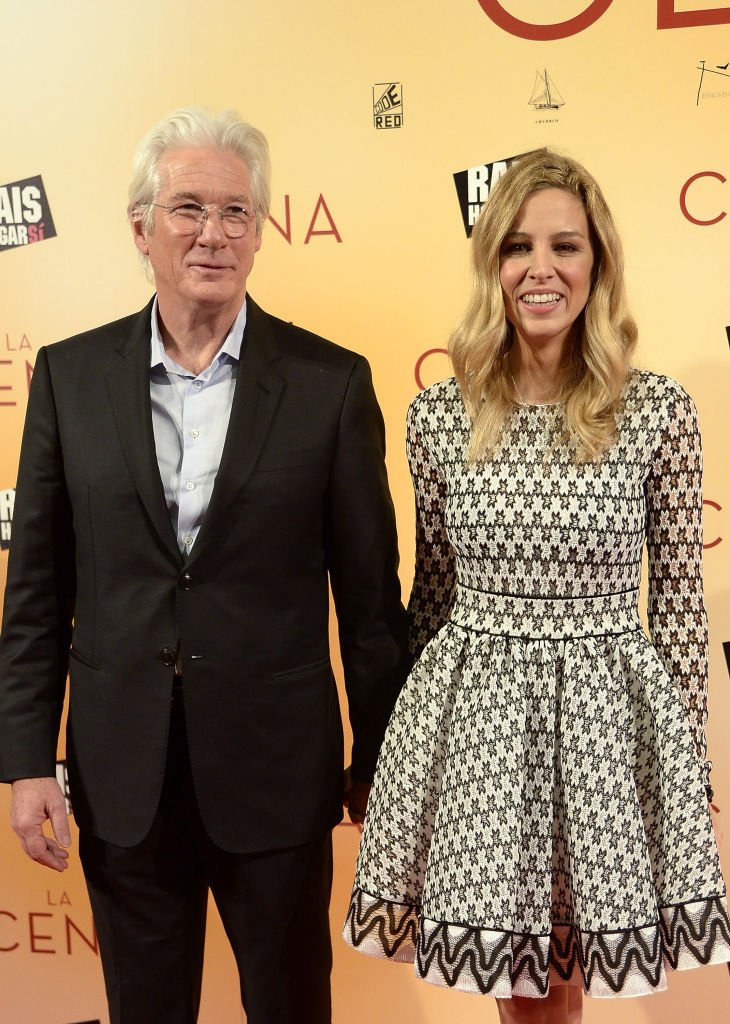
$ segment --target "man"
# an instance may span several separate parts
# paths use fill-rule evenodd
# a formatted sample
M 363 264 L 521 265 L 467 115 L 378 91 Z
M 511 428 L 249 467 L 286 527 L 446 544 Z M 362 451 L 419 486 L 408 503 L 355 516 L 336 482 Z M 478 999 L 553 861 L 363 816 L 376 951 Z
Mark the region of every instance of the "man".
M 383 462 L 383 427 L 366 360 L 263 312 L 245 292 L 270 202 L 268 149 L 263 135 L 229 113 L 218 118 L 194 108 L 174 112 L 142 141 L 130 190 L 129 216 L 136 246 L 155 274 L 156 297 L 142 312 L 38 352 L 21 453 L 0 658 L 0 778 L 13 783 L 12 824 L 27 855 L 50 868 L 65 869 L 70 841 L 63 797 L 54 777 L 57 735 L 70 656 L 67 757 L 82 860 L 98 931 L 112 1024 L 188 1024 L 198 1017 L 207 891 L 211 888 L 236 957 L 249 1024 L 325 1024 L 330 1021 L 328 904 L 331 880 L 331 829 L 342 815 L 342 729 L 328 646 L 328 581 L 335 596 L 353 742 L 350 791 L 345 796 L 353 820 L 361 821 L 378 748 L 403 676 L 404 616 L 399 595 L 394 517 Z M 50 818 L 55 840 L 41 830 Z

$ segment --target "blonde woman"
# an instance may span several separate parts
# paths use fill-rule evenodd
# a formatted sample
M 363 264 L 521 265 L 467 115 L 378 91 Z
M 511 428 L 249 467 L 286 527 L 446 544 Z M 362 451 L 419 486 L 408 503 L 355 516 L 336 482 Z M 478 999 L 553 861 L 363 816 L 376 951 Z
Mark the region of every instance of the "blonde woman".
M 496 185 L 473 231 L 474 290 L 465 316 L 450 342 L 456 376 L 421 393 L 408 410 L 408 445 L 417 503 L 417 566 L 410 608 L 415 665 L 391 719 L 370 798 L 345 938 L 364 953 L 414 962 L 417 975 L 436 984 L 496 996 L 502 1022 L 579 1022 L 583 992 L 600 997 L 643 995 L 666 987 L 666 970 L 730 960 L 730 924 L 710 816 L 709 763 L 706 759 L 706 628 L 701 579 L 701 455 L 694 405 L 676 381 L 630 367 L 637 331 L 625 303 L 620 240 L 599 186 L 579 163 L 543 149 L 517 161 Z M 649 638 L 643 630 L 637 607 L 643 545 L 649 552 Z

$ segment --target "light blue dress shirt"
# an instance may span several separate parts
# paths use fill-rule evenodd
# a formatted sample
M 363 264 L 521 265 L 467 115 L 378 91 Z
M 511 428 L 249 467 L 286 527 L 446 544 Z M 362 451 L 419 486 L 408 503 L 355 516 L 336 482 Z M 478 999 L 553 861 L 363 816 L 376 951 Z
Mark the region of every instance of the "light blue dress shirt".
M 246 319 L 245 301 L 224 342 L 210 365 L 197 376 L 177 364 L 165 351 L 158 323 L 158 303 L 155 297 L 151 315 L 151 343 L 150 390 L 153 426 L 157 459 L 167 505 L 181 552 L 186 556 L 190 554 L 209 503 L 220 462 L 229 421 Z

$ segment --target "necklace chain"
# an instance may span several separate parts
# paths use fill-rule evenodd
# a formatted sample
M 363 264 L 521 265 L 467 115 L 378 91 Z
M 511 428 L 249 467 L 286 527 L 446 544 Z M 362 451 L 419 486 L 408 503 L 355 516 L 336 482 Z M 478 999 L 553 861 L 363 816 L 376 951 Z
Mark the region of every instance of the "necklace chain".
M 508 362 L 508 369 L 510 378 L 520 406 L 525 408 L 530 407 L 531 404 L 546 405 L 555 404 L 555 400 L 549 402 L 535 403 L 530 403 L 526 402 L 520 391 L 510 365 Z
M 515 391 L 520 405 L 523 407 L 527 407 L 527 404 L 522 396 L 514 376 L 510 368 L 510 377 Z

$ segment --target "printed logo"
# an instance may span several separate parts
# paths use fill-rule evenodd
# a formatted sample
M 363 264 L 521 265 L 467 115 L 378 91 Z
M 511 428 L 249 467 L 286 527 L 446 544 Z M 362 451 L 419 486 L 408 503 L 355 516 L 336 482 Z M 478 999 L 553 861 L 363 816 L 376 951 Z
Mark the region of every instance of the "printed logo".
M 57 235 L 41 176 L 37 176 L 0 186 L 0 251 L 28 245 Z
M 702 547 L 707 550 L 716 546 L 723 542 L 723 536 L 717 535 L 710 540 L 705 540 Z M 719 503 L 711 499 L 705 498 L 703 501 L 703 506 L 708 507 L 718 512 L 722 512 L 723 508 Z
M 338 243 L 342 243 L 342 238 L 323 194 L 320 193 L 309 219 L 307 229 L 303 239 L 303 244 L 308 246 L 313 236 L 333 236 Z M 283 216 L 277 212 L 277 220 L 271 212 L 267 218 L 273 226 L 289 245 L 293 245 L 292 216 L 290 198 L 290 194 L 284 194 L 284 201 Z
M 70 797 L 68 778 L 67 763 L 65 760 L 58 760 L 56 763 L 56 779 L 64 795 L 66 803 L 66 813 L 70 815 L 73 813 Z
M 98 957 L 99 953 L 97 933 L 87 904 L 83 910 L 86 920 L 82 926 L 71 910 L 72 901 L 67 891 L 55 892 L 46 889 L 46 910 L 29 910 L 16 913 L 12 909 L 0 907 L 0 953 L 12 953 L 22 948 L 30 954 L 53 955 L 64 953 L 68 956 L 75 955 L 78 948 L 87 950 Z M 98 1019 L 74 1024 L 100 1024 Z
M 448 358 L 448 349 L 439 347 L 428 349 L 420 355 L 415 365 L 415 380 L 419 390 L 423 390 L 429 386 L 450 376 L 452 372 Z
M 604 14 L 612 4 L 613 0 L 591 0 L 583 10 L 566 20 L 553 23 L 534 23 L 525 21 L 509 12 L 500 0 L 478 0 L 479 4 L 490 19 L 501 29 L 520 38 L 536 41 L 549 41 L 566 38 L 581 32 L 588 28 Z M 560 15 L 565 7 L 565 3 L 551 5 L 543 0 L 539 7 L 557 7 L 556 15 Z M 514 6 L 511 3 L 505 6 Z
M 557 123 L 558 119 L 556 115 L 565 102 L 546 68 L 542 72 L 537 71 L 532 93 L 528 103 L 540 116 L 536 120 L 537 124 Z
M 697 107 L 704 101 L 730 98 L 730 81 L 724 82 L 718 81 L 717 77 L 730 79 L 730 61 L 723 64 L 718 64 L 708 67 L 705 60 L 701 60 L 696 68 L 700 73 L 696 102 Z M 706 75 L 717 76 L 704 82 Z
M 564 21 L 546 24 L 525 21 L 509 12 L 505 7 L 514 5 L 510 2 L 507 6 L 500 0 L 477 0 L 487 16 L 501 29 L 519 38 L 536 41 L 549 41 L 567 38 L 587 30 L 612 7 L 613 0 L 586 0 L 586 5 L 580 12 Z M 675 29 L 730 23 L 730 7 L 708 9 L 704 7 L 687 10 L 686 6 L 692 0 L 682 0 L 684 10 L 676 11 L 677 0 L 656 0 L 656 24 L 658 30 Z M 539 7 L 551 6 L 544 1 Z M 555 5 L 559 11 L 565 4 Z M 698 0 L 700 4 L 708 0 Z
M 11 398 L 9 394 L 4 394 L 13 392 L 16 389 L 12 383 L 2 383 L 0 386 L 0 408 L 5 407 L 14 407 L 18 404 L 16 400 Z M 34 366 L 26 359 L 20 369 L 22 374 L 24 369 L 25 382 L 28 391 L 31 383 Z M 0 359 L 0 377 L 3 381 L 7 380 L 5 373 L 10 371 L 6 371 L 5 367 L 13 368 L 13 360 L 9 359 Z
M 5 490 L 0 490 L 0 549 L 5 550 L 9 549 L 11 540 L 12 524 L 15 494 L 15 489 L 7 489 Z
M 467 237 L 471 237 L 472 229 L 482 207 L 488 197 L 493 186 L 513 162 L 526 154 L 523 153 L 492 162 L 475 166 L 463 171 L 454 173 L 454 181 Z
M 697 226 L 712 226 L 722 221 L 728 213 L 722 209 L 715 213 L 716 207 L 713 203 L 713 208 L 700 210 L 696 204 L 706 205 L 708 191 L 705 179 L 712 179 L 724 185 L 727 180 L 722 173 L 712 170 L 706 170 L 695 173 L 684 183 L 680 191 L 679 200 L 680 209 L 685 218 Z M 696 186 L 701 189 L 699 201 L 693 196 L 691 201 L 692 211 L 689 207 L 687 201 L 690 188 L 694 192 L 696 182 L 702 182 L 702 186 Z M 708 217 L 709 211 L 715 214 Z
M 7 399 L 3 396 L 0 400 L 0 406 L 14 406 L 17 404 L 14 400 L 7 398 Z M 13 390 L 12 384 L 2 384 L 0 387 L 0 392 L 9 392 Z M 0 359 L 0 366 L 4 367 L 7 366 L 12 366 L 12 360 L 8 359 Z
M 403 92 L 402 83 L 378 83 L 373 86 L 373 121 L 375 129 L 389 129 L 403 127 Z
M 706 0 L 698 0 L 699 6 L 686 9 L 692 0 L 682 0 L 683 10 L 677 10 L 677 0 L 656 0 L 657 12 L 657 26 L 658 30 L 667 29 L 680 29 L 693 27 L 726 24 L 730 23 L 730 7 L 715 6 L 711 9 L 707 9 Z

